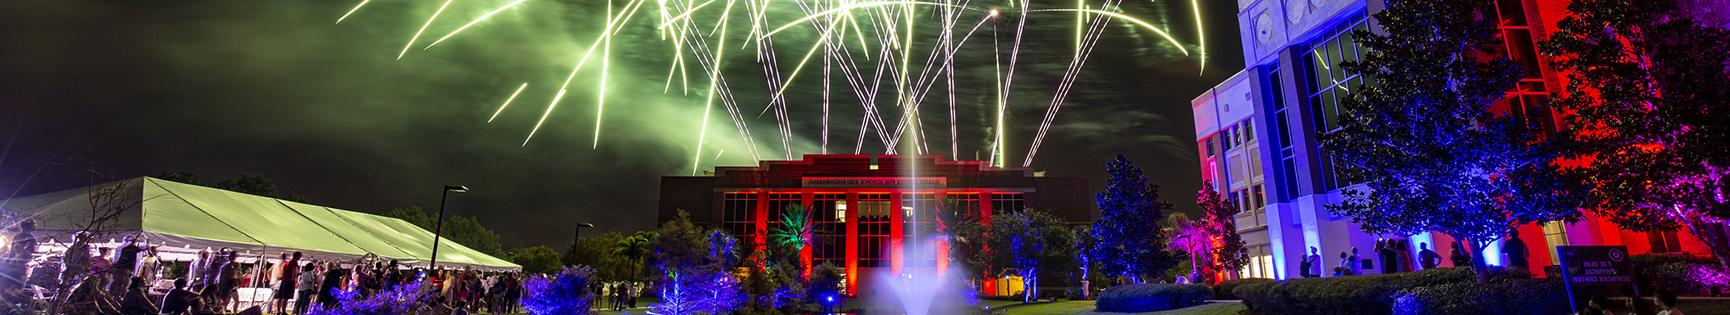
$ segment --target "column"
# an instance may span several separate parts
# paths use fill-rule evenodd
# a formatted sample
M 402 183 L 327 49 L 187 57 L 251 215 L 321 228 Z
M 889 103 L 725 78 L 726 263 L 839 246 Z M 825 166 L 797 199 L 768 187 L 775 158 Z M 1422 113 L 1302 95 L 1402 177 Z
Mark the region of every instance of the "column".
M 889 198 L 891 205 L 890 229 L 888 238 L 889 248 L 889 259 L 891 263 L 891 274 L 898 275 L 902 273 L 903 261 L 905 257 L 903 242 L 905 237 L 904 220 L 904 215 L 902 199 L 902 193 L 899 191 L 892 191 Z
M 847 192 L 846 197 L 848 208 L 845 212 L 845 252 L 846 288 L 848 293 L 857 295 L 857 284 L 859 276 L 859 251 L 858 247 L 859 231 L 858 213 L 859 205 L 859 200 L 857 192 Z
M 802 276 L 809 281 L 813 265 L 813 250 L 812 246 L 816 242 L 812 239 L 807 239 L 803 241 L 805 244 L 801 246 L 800 257 L 801 264 L 803 268 Z M 817 217 L 813 209 L 815 205 L 813 201 L 815 193 L 807 192 L 801 192 L 801 203 L 805 209 L 807 221 L 806 224 L 815 225 L 814 221 Z M 811 237 L 815 237 L 814 232 Z

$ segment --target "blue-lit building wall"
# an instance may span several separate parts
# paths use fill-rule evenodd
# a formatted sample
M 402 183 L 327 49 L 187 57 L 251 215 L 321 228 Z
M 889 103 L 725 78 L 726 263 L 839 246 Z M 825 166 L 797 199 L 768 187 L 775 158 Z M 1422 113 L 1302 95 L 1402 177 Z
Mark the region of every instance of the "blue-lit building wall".
M 1203 177 L 1239 206 L 1238 227 L 1250 250 L 1253 266 L 1239 272 L 1242 277 L 1297 278 L 1305 253 L 1314 247 L 1321 254 L 1320 265 L 1311 270 L 1324 277 L 1341 264 L 1340 253 L 1358 249 L 1360 258 L 1375 260 L 1374 245 L 1377 238 L 1404 238 L 1413 258 L 1420 242 L 1448 257 L 1454 241 L 1445 234 L 1433 233 L 1405 236 L 1367 234 L 1347 218 L 1332 215 L 1325 206 L 1341 201 L 1340 188 L 1355 185 L 1334 175 L 1334 163 L 1316 138 L 1335 128 L 1338 102 L 1373 81 L 1339 67 L 1340 63 L 1362 57 L 1352 31 L 1376 31 L 1373 15 L 1386 7 L 1387 0 L 1237 0 L 1239 29 L 1247 69 L 1192 100 Z M 1561 90 L 1559 77 L 1537 53 L 1535 43 L 1544 39 L 1566 13 L 1567 0 L 1496 0 L 1493 9 L 1507 56 L 1524 69 L 1521 81 L 1497 104 L 1535 121 L 1552 120 L 1548 106 L 1549 92 Z M 1533 273 L 1541 273 L 1543 266 L 1556 260 L 1552 248 L 1558 245 L 1625 245 L 1634 253 L 1704 253 L 1705 247 L 1684 231 L 1645 233 L 1626 231 L 1590 214 L 1580 222 L 1520 226 L 1521 237 L 1532 250 Z M 1724 5 L 1728 0 L 1683 0 L 1681 9 L 1708 25 L 1730 25 L 1730 9 Z M 1491 265 L 1502 265 L 1499 242 L 1484 250 Z M 1367 274 L 1379 268 L 1363 268 Z M 1445 258 L 1441 266 L 1452 266 Z
M 1316 137 L 1337 127 L 1336 117 L 1339 101 L 1371 81 L 1338 67 L 1340 63 L 1362 57 L 1351 31 L 1375 28 L 1368 17 L 1386 6 L 1382 0 L 1240 0 L 1238 18 L 1247 69 L 1192 102 L 1205 178 L 1238 203 L 1260 203 L 1240 206 L 1239 229 L 1249 247 L 1253 265 L 1262 254 L 1271 270 L 1260 272 L 1246 269 L 1239 272 L 1244 277 L 1297 278 L 1302 274 L 1300 267 L 1305 254 L 1313 247 L 1322 259 L 1311 271 L 1320 275 L 1332 275 L 1331 269 L 1342 266 L 1341 254 L 1357 249 L 1360 259 L 1377 259 L 1373 250 L 1376 238 L 1393 237 L 1407 239 L 1413 252 L 1421 241 L 1447 255 L 1447 246 L 1436 246 L 1436 238 L 1427 234 L 1407 236 L 1368 235 L 1348 218 L 1331 215 L 1325 206 L 1340 201 L 1339 188 L 1353 185 L 1334 176 L 1333 164 Z M 1254 151 L 1234 152 L 1245 144 L 1254 144 Z M 1236 157 L 1248 155 L 1250 163 L 1233 163 Z M 1232 193 L 1240 190 L 1253 195 L 1245 198 Z M 1363 268 L 1366 274 L 1377 268 Z M 1241 189 L 1246 182 L 1251 189 Z

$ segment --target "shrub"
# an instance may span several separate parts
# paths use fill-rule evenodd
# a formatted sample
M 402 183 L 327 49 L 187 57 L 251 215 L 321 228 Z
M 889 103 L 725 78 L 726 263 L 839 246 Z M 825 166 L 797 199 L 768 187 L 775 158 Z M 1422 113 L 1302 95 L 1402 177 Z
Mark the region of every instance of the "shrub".
M 1299 279 L 1294 279 L 1277 282 L 1244 284 L 1233 289 L 1233 294 L 1242 299 L 1250 314 L 1344 314 L 1355 315 L 1391 313 L 1394 295 L 1402 289 L 1450 283 L 1471 282 L 1476 280 L 1472 270 L 1465 268 L 1434 269 L 1415 272 L 1378 275 Z M 1524 274 L 1519 272 L 1493 271 L 1492 279 L 1521 279 Z
M 1730 271 L 1714 263 L 1704 263 L 1685 261 L 1663 263 L 1653 266 L 1636 268 L 1638 276 L 1645 283 L 1657 289 L 1679 295 L 1696 296 L 1710 296 L 1714 287 L 1721 290 L 1730 284 Z
M 535 314 L 590 314 L 590 306 L 594 297 L 590 290 L 592 270 L 588 267 L 566 267 L 563 271 L 551 277 L 539 276 L 532 276 L 524 284 L 524 294 L 521 300 L 525 310 Z
M 1196 284 L 1133 284 L 1116 286 L 1106 289 L 1099 297 L 1095 307 L 1101 312 L 1118 312 L 1133 313 L 1159 311 L 1180 308 L 1199 304 L 1208 298 L 1211 293 L 1207 286 Z
M 1237 287 L 1250 284 L 1265 283 L 1270 283 L 1275 281 L 1273 279 L 1259 278 L 1248 278 L 1244 279 L 1237 279 L 1224 281 L 1212 288 L 1212 299 L 1217 300 L 1235 300 L 1240 298 L 1233 293 Z
M 315 315 L 366 315 L 409 314 L 424 313 L 431 309 L 433 298 L 429 290 L 423 290 L 422 282 L 416 281 L 391 288 L 363 298 L 358 290 L 341 290 L 336 293 L 337 302 L 336 306 L 328 309 L 318 305 L 313 306 L 309 313 Z
M 1458 282 L 1412 288 L 1400 291 L 1395 298 L 1393 313 L 1399 315 L 1493 314 L 1567 314 L 1571 312 L 1563 284 L 1558 279 L 1505 279 L 1482 285 L 1472 282 Z

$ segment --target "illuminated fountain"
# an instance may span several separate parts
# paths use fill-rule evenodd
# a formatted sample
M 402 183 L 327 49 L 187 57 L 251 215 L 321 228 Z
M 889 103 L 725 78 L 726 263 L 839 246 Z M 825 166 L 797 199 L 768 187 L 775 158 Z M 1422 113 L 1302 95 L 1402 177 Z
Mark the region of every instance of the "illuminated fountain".
M 940 249 L 946 249 L 937 245 L 948 240 L 948 236 L 940 233 L 921 235 L 921 231 L 929 227 L 920 225 L 919 215 L 933 215 L 917 210 L 939 206 L 935 204 L 925 205 L 935 200 L 903 199 L 905 204 L 902 209 L 907 227 L 906 244 L 901 252 L 903 265 L 899 274 L 889 271 L 878 274 L 877 279 L 893 279 L 893 281 L 877 281 L 875 287 L 877 300 L 870 305 L 892 308 L 876 310 L 885 313 L 898 313 L 910 315 L 943 314 L 959 314 L 977 311 L 976 298 L 961 277 L 961 268 L 940 268 L 938 262 Z M 918 182 L 917 157 L 911 156 L 905 160 L 911 185 L 908 189 L 915 196 L 919 191 Z

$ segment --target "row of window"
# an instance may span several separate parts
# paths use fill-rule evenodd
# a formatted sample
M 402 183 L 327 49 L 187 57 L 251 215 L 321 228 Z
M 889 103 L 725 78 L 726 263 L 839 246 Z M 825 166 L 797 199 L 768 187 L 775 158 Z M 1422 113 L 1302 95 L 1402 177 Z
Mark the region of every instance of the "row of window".
M 812 200 L 810 207 L 813 239 L 811 243 L 813 264 L 828 262 L 837 266 L 844 265 L 847 211 L 857 211 L 859 241 L 859 263 L 861 267 L 888 267 L 890 255 L 886 252 L 891 234 L 892 193 L 861 193 L 857 195 L 858 205 L 849 205 L 845 193 L 816 193 L 811 196 Z M 759 196 L 755 193 L 725 193 L 722 202 L 723 209 L 721 227 L 738 238 L 747 251 L 754 251 L 758 241 L 755 218 Z M 932 194 L 903 194 L 899 197 L 903 205 L 902 214 L 907 220 L 907 233 L 934 234 L 937 230 L 936 210 L 941 207 Z M 781 230 L 783 216 L 790 207 L 803 206 L 801 193 L 771 193 L 766 197 L 769 216 L 765 221 L 768 231 Z M 992 193 L 989 200 L 995 212 L 1018 211 L 1025 208 L 1025 195 L 1020 193 Z M 979 212 L 981 201 L 977 193 L 950 193 L 944 199 L 953 201 L 957 211 Z M 907 262 L 914 266 L 935 264 L 935 260 Z

